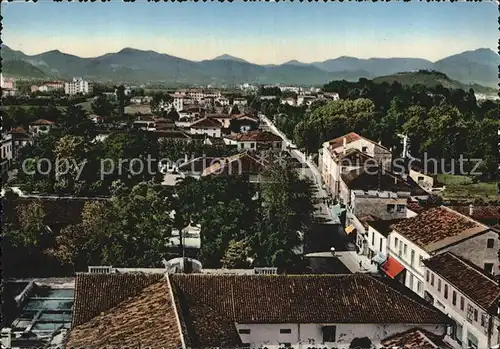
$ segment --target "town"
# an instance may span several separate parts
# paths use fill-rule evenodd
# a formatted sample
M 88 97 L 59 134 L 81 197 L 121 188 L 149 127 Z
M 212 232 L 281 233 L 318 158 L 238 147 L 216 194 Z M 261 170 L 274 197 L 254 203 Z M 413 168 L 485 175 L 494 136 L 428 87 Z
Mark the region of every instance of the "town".
M 17 7 L 1 4 L 6 13 L 6 45 L 2 45 L 2 144 L 1 148 L 2 204 L 2 349 L 124 348 L 151 349 L 500 349 L 500 261 L 499 102 L 496 74 L 500 59 L 484 42 L 460 34 L 460 43 L 438 32 L 453 27 L 440 8 L 419 6 L 396 29 L 391 15 L 335 14 L 328 4 L 317 4 L 317 13 L 283 3 L 280 11 L 247 9 L 243 18 L 237 8 L 243 4 L 224 4 L 217 14 L 188 7 L 144 7 L 134 3 L 133 17 L 121 11 L 123 4 L 104 5 L 90 18 L 83 5 L 74 3 L 82 12 L 54 6 L 50 20 L 69 33 L 56 35 L 45 17 L 24 6 L 27 26 Z M 485 14 L 479 3 L 457 10 L 458 24 L 473 28 L 462 16 Z M 433 35 L 421 29 L 422 44 L 416 36 L 394 38 L 391 32 L 432 25 Z M 417 47 L 423 58 L 391 58 L 394 52 L 416 53 L 405 41 Z M 378 40 L 359 20 L 381 28 Z M 478 36 L 487 37 L 482 21 L 473 25 Z M 335 35 L 315 44 L 323 32 L 330 33 L 335 22 Z M 17 16 L 25 26 L 14 25 L 8 14 Z M 45 28 L 43 41 L 31 28 Z M 439 14 L 445 16 L 434 22 L 421 20 Z M 360 31 L 369 41 L 348 33 Z

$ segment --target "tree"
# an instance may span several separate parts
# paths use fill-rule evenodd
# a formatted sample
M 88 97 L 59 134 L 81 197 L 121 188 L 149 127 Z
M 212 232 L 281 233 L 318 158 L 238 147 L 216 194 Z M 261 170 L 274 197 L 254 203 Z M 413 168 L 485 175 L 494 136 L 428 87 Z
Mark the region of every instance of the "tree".
M 249 258 L 251 251 L 249 244 L 246 240 L 231 240 L 222 259 L 222 267 L 229 269 L 240 269 L 249 267 L 249 263 L 247 259 Z
M 84 137 L 88 139 L 93 139 L 96 135 L 94 122 L 88 118 L 85 111 L 79 106 L 72 105 L 67 108 L 65 116 L 60 125 L 63 134 L 68 134 L 76 136 L 80 136 Z
M 105 95 L 100 95 L 96 98 L 95 98 L 91 104 L 91 106 L 93 113 L 106 118 L 111 116 L 116 107 L 116 104 L 111 102 Z
M 300 178 L 295 170 L 289 167 L 275 165 L 265 171 L 261 190 L 262 204 L 258 241 L 260 248 L 257 252 L 258 261 L 267 265 L 274 265 L 286 270 L 292 267 L 297 258 L 295 251 L 302 243 L 300 233 L 306 231 L 311 223 L 314 207 L 311 200 L 312 195 L 311 182 Z

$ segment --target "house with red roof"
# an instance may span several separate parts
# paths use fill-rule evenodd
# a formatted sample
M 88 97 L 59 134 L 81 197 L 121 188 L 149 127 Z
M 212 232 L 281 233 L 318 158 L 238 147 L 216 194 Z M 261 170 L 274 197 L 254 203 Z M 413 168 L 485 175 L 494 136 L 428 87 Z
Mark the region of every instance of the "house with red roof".
M 33 136 L 37 136 L 41 134 L 45 134 L 49 132 L 51 128 L 55 127 L 55 122 L 44 119 L 38 119 L 38 120 L 31 122 L 29 126 L 29 131 Z
M 432 304 L 450 317 L 454 322 L 454 326 L 450 330 L 446 339 L 456 347 L 473 348 L 493 348 L 500 344 L 500 323 L 499 314 L 500 286 L 493 276 L 466 259 L 452 252 L 446 252 L 435 256 L 424 262 L 426 268 L 425 277 L 424 297 Z
M 245 275 L 134 273 L 116 273 L 102 274 L 80 273 L 76 275 L 72 323 L 63 348 L 164 348 L 168 349 L 209 348 L 233 349 L 246 347 L 276 349 L 285 347 L 300 348 L 334 348 L 345 349 L 358 347 L 362 344 L 371 347 L 380 348 L 381 341 L 391 336 L 418 328 L 427 333 L 435 340 L 442 338 L 451 322 L 444 314 L 420 298 L 408 294 L 394 287 L 383 279 L 361 274 L 345 275 Z
M 380 165 L 386 169 L 390 169 L 392 157 L 390 150 L 380 144 L 361 136 L 353 132 L 351 132 L 345 135 L 323 143 L 322 149 L 320 150 L 319 165 L 323 180 L 329 192 L 335 197 L 339 196 L 341 175 L 354 169 L 365 167 L 371 167 Z
M 190 124 L 189 128 L 191 134 L 195 134 L 206 135 L 206 136 L 220 138 L 221 134 L 222 125 L 217 121 L 207 117 L 198 120 Z
M 235 146 L 241 150 L 266 150 L 281 151 L 283 148 L 283 140 L 278 136 L 273 133 L 268 131 L 263 131 L 258 129 L 244 133 L 238 133 L 226 136 L 224 136 L 224 140 L 226 144 Z

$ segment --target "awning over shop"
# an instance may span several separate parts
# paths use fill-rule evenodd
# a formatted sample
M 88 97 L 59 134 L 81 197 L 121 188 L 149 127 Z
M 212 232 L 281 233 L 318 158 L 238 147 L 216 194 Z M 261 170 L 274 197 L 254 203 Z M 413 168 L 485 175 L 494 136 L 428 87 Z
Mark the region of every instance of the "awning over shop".
M 355 229 L 354 225 L 350 225 L 346 227 L 345 230 L 346 234 L 349 234 L 353 232 L 356 228 Z
M 376 254 L 372 259 L 372 261 L 379 265 L 385 262 L 386 260 L 386 256 L 380 254 Z
M 392 257 L 389 256 L 387 260 L 381 265 L 381 270 L 385 272 L 386 274 L 387 275 L 393 279 L 405 269 L 403 265 L 402 265 L 396 260 Z

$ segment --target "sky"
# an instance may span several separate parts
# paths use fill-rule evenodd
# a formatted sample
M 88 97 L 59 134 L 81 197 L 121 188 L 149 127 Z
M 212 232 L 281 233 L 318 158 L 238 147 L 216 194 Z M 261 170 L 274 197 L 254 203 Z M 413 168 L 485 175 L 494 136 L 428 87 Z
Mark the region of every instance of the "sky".
M 259 64 L 276 64 L 295 59 L 306 63 L 346 56 L 362 58 L 381 57 L 417 57 L 434 61 L 452 54 L 484 47 L 496 50 L 498 36 L 497 27 L 498 7 L 494 2 L 457 2 L 453 3 L 401 2 L 312 2 L 245 3 L 241 2 L 225 3 L 214 2 L 182 3 L 175 2 L 157 3 L 138 0 L 134 3 L 125 3 L 121 0 L 113 0 L 108 3 L 57 3 L 41 0 L 36 3 L 17 0 L 13 3 L 1 2 L 3 21 L 2 41 L 11 48 L 31 55 L 51 50 L 57 50 L 83 57 L 94 57 L 111 52 L 117 52 L 126 47 L 155 51 L 193 60 L 210 59 L 219 55 L 228 54 Z

